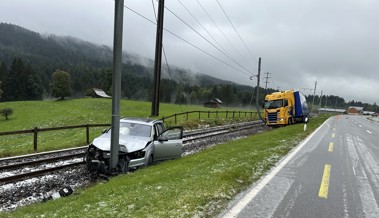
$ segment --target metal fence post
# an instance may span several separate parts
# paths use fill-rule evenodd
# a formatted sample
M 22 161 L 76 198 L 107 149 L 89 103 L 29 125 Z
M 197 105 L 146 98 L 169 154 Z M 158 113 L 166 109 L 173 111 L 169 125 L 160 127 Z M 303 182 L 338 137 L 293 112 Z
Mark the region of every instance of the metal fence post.
M 208 118 L 210 118 L 210 111 L 208 111 Z
M 175 122 L 175 126 L 177 123 L 177 114 L 174 114 Z
M 89 124 L 86 124 L 86 141 L 88 145 L 89 143 Z
M 226 112 L 226 118 L 228 118 L 228 109 Z
M 198 117 L 199 121 L 201 118 L 201 111 L 198 111 L 199 115 L 199 119 Z
M 36 127 L 33 129 L 34 135 L 33 148 L 34 152 L 37 152 L 37 148 L 38 134 L 38 127 Z

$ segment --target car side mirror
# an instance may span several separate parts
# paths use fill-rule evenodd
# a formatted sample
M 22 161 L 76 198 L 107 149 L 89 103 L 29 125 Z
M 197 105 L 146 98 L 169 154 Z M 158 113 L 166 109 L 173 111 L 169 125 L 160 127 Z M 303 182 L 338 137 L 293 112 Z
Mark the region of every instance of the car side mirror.
M 163 136 L 160 136 L 156 139 L 160 142 L 168 141 L 168 138 Z

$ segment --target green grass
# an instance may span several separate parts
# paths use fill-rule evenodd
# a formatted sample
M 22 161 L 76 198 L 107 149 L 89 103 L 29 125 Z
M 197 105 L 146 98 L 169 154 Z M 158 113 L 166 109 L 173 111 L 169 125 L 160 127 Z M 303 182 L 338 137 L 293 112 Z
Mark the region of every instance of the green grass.
M 112 99 L 101 99 L 85 98 L 80 99 L 45 101 L 25 101 L 0 103 L 0 108 L 12 108 L 14 112 L 6 121 L 4 117 L 0 117 L 0 132 L 34 129 L 34 127 L 43 128 L 88 124 L 111 123 Z M 68 130 L 43 132 L 38 134 L 38 152 L 85 145 L 86 141 L 86 130 L 84 128 Z M 0 157 L 31 153 L 33 152 L 33 134 L 24 134 L 20 135 L 0 136 Z M 151 102 L 121 100 L 120 113 L 121 117 L 125 117 L 129 116 L 136 117 L 149 117 L 151 110 Z M 199 122 L 197 114 L 192 114 L 188 119 L 184 116 L 179 117 L 176 125 L 173 119 L 166 120 L 166 124 L 170 126 L 177 125 L 183 125 L 188 128 L 192 128 L 196 127 L 200 124 L 207 125 L 215 125 L 220 123 L 226 119 L 220 117 L 216 119 L 213 114 L 209 120 L 204 114 Z M 199 110 L 211 110 L 215 111 L 216 109 L 205 108 L 201 106 L 165 104 L 160 104 L 160 114 L 159 118 L 181 112 Z M 101 131 L 104 127 L 90 129 L 90 140 L 100 135 Z M 240 110 L 237 108 L 222 108 L 221 110 Z
M 212 217 L 220 213 L 227 204 L 236 194 L 245 189 L 253 182 L 257 180 L 274 165 L 279 159 L 285 155 L 309 134 L 325 121 L 327 117 L 321 116 L 311 120 L 305 133 L 301 124 L 275 129 L 265 133 L 251 136 L 247 138 L 218 145 L 197 154 L 187 156 L 178 160 L 169 161 L 128 174 L 112 178 L 109 182 L 98 184 L 84 190 L 78 191 L 74 195 L 56 200 L 21 208 L 11 213 L 0 213 L 0 217 Z

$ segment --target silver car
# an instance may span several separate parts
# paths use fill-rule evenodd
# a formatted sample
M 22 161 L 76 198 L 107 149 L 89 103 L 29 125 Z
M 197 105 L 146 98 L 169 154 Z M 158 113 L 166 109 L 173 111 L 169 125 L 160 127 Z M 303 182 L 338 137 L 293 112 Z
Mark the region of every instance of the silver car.
M 125 118 L 120 120 L 119 151 L 117 170 L 119 172 L 126 172 L 130 169 L 147 166 L 157 161 L 178 158 L 182 156 L 182 147 L 183 127 L 174 127 L 167 129 L 162 121 L 158 120 L 135 118 Z M 104 174 L 110 173 L 109 167 L 110 159 L 111 130 L 107 128 L 100 137 L 95 138 L 91 144 L 90 144 L 86 153 L 86 163 L 89 171 Z

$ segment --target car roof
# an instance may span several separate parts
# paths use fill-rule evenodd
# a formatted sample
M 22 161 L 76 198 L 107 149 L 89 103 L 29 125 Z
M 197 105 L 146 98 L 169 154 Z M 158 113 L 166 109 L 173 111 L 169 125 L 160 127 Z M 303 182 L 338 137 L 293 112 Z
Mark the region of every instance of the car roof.
M 123 118 L 119 121 L 122 122 L 129 122 L 145 124 L 149 124 L 151 125 L 158 122 L 162 122 L 161 120 L 157 120 L 149 118 L 132 117 L 125 117 L 127 118 Z

